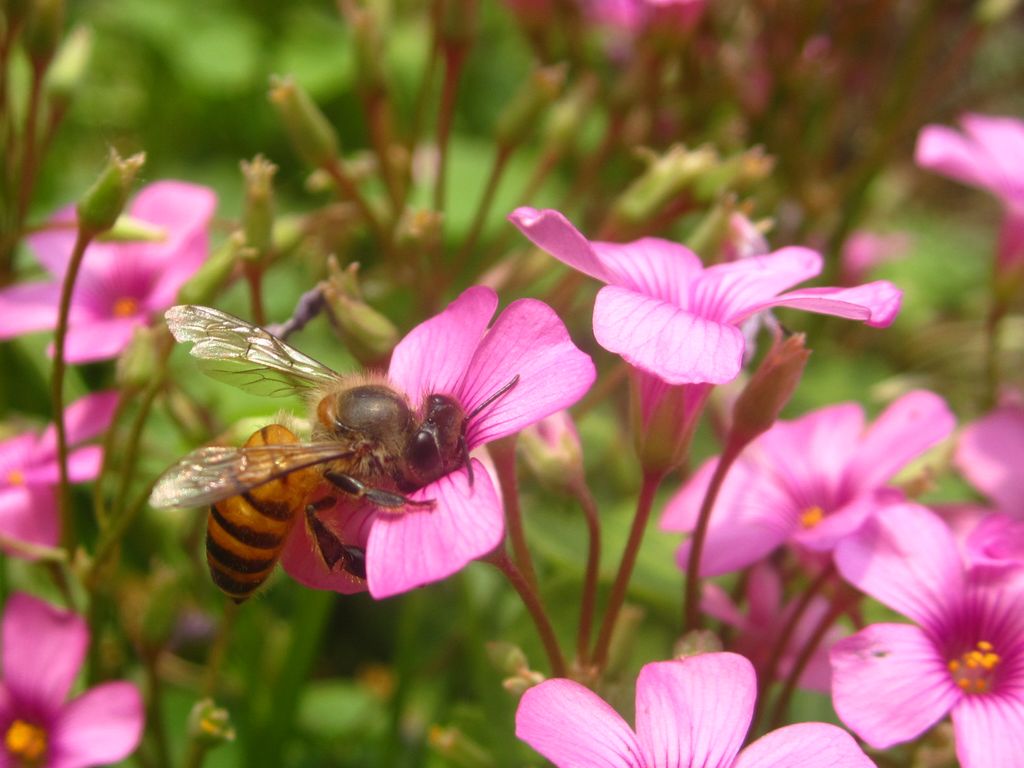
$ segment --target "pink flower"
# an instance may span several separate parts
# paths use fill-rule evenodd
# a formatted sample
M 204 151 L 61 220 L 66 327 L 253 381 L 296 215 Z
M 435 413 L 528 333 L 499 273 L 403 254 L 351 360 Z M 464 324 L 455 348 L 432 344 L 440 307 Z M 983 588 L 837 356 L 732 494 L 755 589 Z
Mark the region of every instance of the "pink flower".
M 139 743 L 143 726 L 143 708 L 141 698 L 135 686 L 127 682 L 109 682 L 95 687 L 68 702 L 67 697 L 83 660 L 89 640 L 89 630 L 81 617 L 58 610 L 46 603 L 24 594 L 15 594 L 10 598 L 4 611 L 2 629 L 2 680 L 0 684 L 0 733 L 3 737 L 0 759 L 1 766 L 37 766 L 41 768 L 83 768 L 114 763 L 130 755 Z
M 912 624 L 874 624 L 839 642 L 832 649 L 834 707 L 843 722 L 874 748 L 882 748 L 917 738 L 949 713 L 952 719 L 958 758 L 963 768 L 1016 768 L 1024 751 L 1024 585 L 1019 581 L 991 579 L 989 573 L 965 571 L 951 532 L 941 520 L 924 507 L 908 504 L 887 510 L 837 547 L 834 558 L 842 576 L 860 589 L 916 623 Z
M 59 481 L 55 428 L 51 425 L 40 435 L 25 433 L 0 443 L 0 538 L 35 545 L 56 546 L 60 535 L 55 488 Z M 106 430 L 113 415 L 117 398 L 115 391 L 88 395 L 67 407 L 65 414 L 68 442 L 72 446 L 90 440 Z M 86 446 L 71 451 L 67 457 L 70 482 L 83 482 L 93 479 L 99 471 L 103 453 L 99 446 Z M 11 555 L 20 556 L 17 548 L 5 548 Z
M 128 214 L 158 229 L 164 236 L 157 242 L 94 242 L 86 251 L 72 298 L 66 347 L 67 361 L 77 363 L 107 359 L 116 356 L 129 343 L 136 327 L 148 324 L 151 317 L 172 305 L 180 288 L 196 271 L 207 257 L 207 228 L 217 202 L 211 189 L 181 182 L 165 181 L 149 185 L 137 195 Z M 65 208 L 52 219 L 54 227 L 27 238 L 38 259 L 55 281 L 16 285 L 0 291 L 0 340 L 56 327 L 61 286 L 76 238 L 74 208 Z
M 465 436 L 469 450 L 516 432 L 576 402 L 591 386 L 596 373 L 590 358 L 574 346 L 563 323 L 546 304 L 528 298 L 511 303 L 488 329 L 498 298 L 491 289 L 479 286 L 468 289 L 441 313 L 415 327 L 394 349 L 388 374 L 391 382 L 408 396 L 414 408 L 420 408 L 428 394 L 448 394 L 469 414 L 518 376 L 517 384 L 469 420 Z M 366 542 L 367 584 L 374 598 L 387 597 L 446 577 L 497 547 L 504 538 L 504 511 L 485 466 L 472 458 L 473 476 L 464 466 L 410 495 L 414 500 L 434 499 L 433 509 L 407 508 L 396 514 L 367 508 L 345 519 L 346 542 Z M 321 588 L 344 588 L 341 574 L 325 574 L 322 563 L 315 562 L 304 526 L 298 526 L 281 559 L 286 570 L 301 582 Z
M 631 34 L 635 34 L 646 30 L 655 31 L 690 30 L 696 25 L 703 13 L 706 4 L 705 0 L 583 0 L 581 4 L 586 14 L 597 23 L 605 24 Z
M 1018 263 L 1024 256 L 1024 121 L 1015 118 L 968 114 L 959 119 L 964 133 L 939 125 L 927 125 L 918 136 L 916 151 L 916 164 L 966 184 L 987 190 L 1001 200 L 1006 211 L 999 247 L 999 263 L 1004 266 Z
M 793 421 L 780 421 L 746 448 L 727 474 L 715 505 L 702 555 L 701 575 L 714 576 L 748 566 L 788 541 L 815 552 L 830 552 L 839 540 L 857 531 L 872 514 L 903 497 L 898 490 L 886 486 L 899 470 L 950 434 L 955 426 L 954 417 L 939 397 L 926 391 L 913 391 L 893 403 L 865 430 L 863 409 L 855 402 L 826 407 Z M 688 531 L 693 527 L 717 460 L 708 461 L 668 504 L 661 522 L 663 530 Z M 679 550 L 679 562 L 685 565 L 689 552 L 688 542 Z
M 854 285 L 864 280 L 877 265 L 904 257 L 910 247 L 910 237 L 904 233 L 880 234 L 863 230 L 859 230 L 852 233 L 844 243 L 840 257 L 842 280 L 843 285 Z
M 956 466 L 972 485 L 986 495 L 1000 511 L 1024 519 L 1024 407 L 1018 404 L 1008 403 L 999 407 L 964 429 L 958 443 L 954 461 Z
M 568 679 L 551 679 L 525 691 L 516 714 L 516 735 L 560 768 L 774 768 L 799 765 L 803 768 L 865 768 L 873 765 L 847 733 L 835 726 L 819 723 L 801 723 L 770 732 L 740 752 L 753 712 L 756 690 L 755 673 L 749 661 L 733 653 L 712 653 L 671 661 L 651 663 L 643 666 L 636 683 L 636 730 L 631 729 L 617 712 L 589 689 Z
M 587 241 L 559 211 L 520 207 L 508 217 L 533 243 L 570 266 L 607 284 L 597 295 L 593 318 L 594 335 L 600 345 L 621 356 L 632 365 L 670 384 L 724 383 L 736 378 L 741 368 L 745 346 L 740 326 L 744 320 L 772 307 L 790 307 L 859 320 L 878 328 L 890 324 L 898 311 L 902 294 L 892 283 L 880 281 L 852 288 L 810 288 L 779 294 L 782 290 L 820 274 L 823 258 L 811 249 L 790 246 L 769 254 L 704 268 L 697 256 L 684 246 L 656 238 L 646 238 L 623 244 Z

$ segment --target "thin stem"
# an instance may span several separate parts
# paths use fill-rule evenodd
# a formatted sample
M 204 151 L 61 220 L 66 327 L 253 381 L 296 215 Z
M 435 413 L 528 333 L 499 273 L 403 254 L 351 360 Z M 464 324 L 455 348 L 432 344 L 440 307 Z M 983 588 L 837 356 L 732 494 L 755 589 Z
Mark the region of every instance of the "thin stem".
M 33 66 L 32 77 L 24 128 L 22 161 L 20 166 L 16 224 L 18 231 L 23 224 L 28 211 L 36 176 L 37 137 L 43 80 L 46 68 L 39 66 Z
M 210 650 L 202 684 L 202 695 L 211 699 L 215 698 L 224 662 L 238 611 L 238 607 L 235 603 L 226 601 L 224 613 Z M 208 747 L 200 739 L 198 734 L 193 734 L 187 744 L 185 757 L 182 764 L 184 768 L 200 768 L 203 764 Z
M 445 209 L 445 200 L 448 150 L 456 99 L 460 77 L 468 51 L 468 45 L 451 43 L 442 46 L 445 67 L 436 134 L 438 164 L 433 197 L 433 209 L 442 213 Z
M 570 485 L 571 491 L 579 503 L 587 524 L 589 537 L 587 562 L 582 593 L 577 642 L 577 664 L 583 668 L 588 662 L 591 633 L 596 600 L 599 572 L 601 544 L 600 521 L 596 503 L 583 477 L 579 476 Z
M 74 524 L 69 495 L 67 431 L 63 403 L 63 390 L 66 367 L 65 352 L 69 315 L 72 293 L 86 249 L 94 235 L 79 228 L 62 286 L 54 345 L 54 364 L 52 382 L 52 404 L 57 442 L 57 453 L 59 472 L 58 500 L 62 530 L 62 543 L 70 556 L 76 543 Z
M 342 197 L 351 201 L 357 208 L 376 238 L 384 248 L 388 247 L 389 239 L 381 223 L 354 181 L 345 170 L 338 158 L 333 158 L 325 164 L 322 169 L 331 177 Z
M 135 472 L 141 435 L 153 402 L 160 389 L 160 382 L 155 382 L 149 386 L 143 394 L 139 408 L 132 425 L 127 441 L 123 450 L 124 460 L 121 470 L 121 481 L 119 486 L 114 515 L 115 519 L 123 517 L 126 506 L 129 487 Z
M 498 568 L 506 577 L 510 583 L 514 587 L 531 615 L 546 651 L 551 669 L 552 677 L 566 677 L 566 665 L 555 634 L 542 602 L 538 594 L 501 547 L 485 560 Z
M 250 300 L 250 308 L 254 323 L 260 326 L 266 325 L 266 314 L 264 306 L 262 286 L 263 270 L 262 265 L 252 262 L 247 262 L 244 267 L 245 276 L 249 286 Z
M 430 95 L 440 56 L 440 26 L 443 13 L 443 0 L 432 0 L 430 14 L 431 41 L 426 63 L 416 97 L 411 130 L 409 136 L 408 150 L 411 157 L 415 151 L 419 141 L 426 115 Z M 409 166 L 411 174 L 412 162 Z M 407 189 L 412 185 L 407 183 Z
M 513 551 L 516 564 L 533 589 L 537 589 L 537 579 L 530 552 L 525 536 L 516 469 L 516 435 L 489 444 L 489 449 L 498 477 L 505 512 L 507 528 Z
M 605 666 L 617 618 L 624 602 L 628 586 L 650 515 L 655 494 L 665 473 L 646 472 L 644 476 L 630 533 L 612 589 L 601 626 L 593 657 L 593 664 L 599 671 Z
M 684 633 L 701 628 L 700 607 L 701 578 L 699 574 L 702 551 L 706 537 L 712 510 L 726 475 L 731 466 L 740 453 L 744 444 L 730 438 L 719 459 L 704 497 L 690 542 L 690 550 L 687 565 L 683 612 L 683 621 Z
M 153 743 L 156 753 L 156 764 L 162 768 L 171 768 L 170 751 L 163 719 L 162 702 L 162 685 L 157 668 L 157 663 L 159 651 L 145 654 L 144 667 L 147 686 L 146 709 L 146 730 L 152 735 Z
M 498 147 L 492 168 L 476 210 L 469 230 L 461 248 L 455 258 L 451 271 L 453 275 L 458 275 L 466 265 L 470 258 L 485 224 L 501 179 L 514 149 L 513 145 L 503 144 Z

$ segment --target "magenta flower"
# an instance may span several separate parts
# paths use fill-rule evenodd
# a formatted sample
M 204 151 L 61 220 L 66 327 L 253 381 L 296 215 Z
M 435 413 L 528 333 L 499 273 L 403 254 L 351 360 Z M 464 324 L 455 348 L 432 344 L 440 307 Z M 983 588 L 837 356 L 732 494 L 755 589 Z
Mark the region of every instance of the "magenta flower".
M 89 641 L 88 627 L 80 617 L 57 609 L 44 602 L 24 594 L 15 594 L 9 599 L 4 611 L 2 627 L 2 679 L 0 683 L 0 732 L 4 739 L 0 757 L 0 766 L 44 768 L 83 768 L 114 763 L 123 759 L 134 751 L 141 737 L 144 718 L 141 698 L 135 686 L 127 682 L 108 682 L 95 687 L 67 702 L 67 697 L 84 658 Z
M 959 119 L 964 133 L 939 125 L 927 125 L 919 134 L 916 149 L 916 161 L 918 165 L 969 185 L 988 190 L 1002 202 L 1006 212 L 1000 239 L 998 263 L 1004 267 L 1024 260 L 1024 121 L 1015 118 L 968 114 Z
M 852 285 L 862 282 L 877 265 L 896 260 L 906 256 L 911 244 L 909 236 L 904 233 L 881 234 L 858 229 L 845 240 L 840 256 L 841 280 L 844 285 Z
M 958 443 L 954 461 L 956 466 L 972 485 L 988 497 L 998 510 L 1017 517 L 1024 518 L 1024 407 L 1018 404 L 1008 403 L 999 407 L 964 429 Z
M 705 10 L 706 0 L 582 0 L 581 4 L 585 13 L 596 22 L 633 34 L 649 30 L 667 31 L 692 29 L 697 23 Z
M 590 242 L 558 211 L 519 207 L 508 217 L 532 242 L 564 263 L 607 284 L 597 295 L 593 317 L 593 330 L 598 343 L 636 367 L 670 384 L 724 383 L 736 378 L 742 366 L 745 344 L 740 324 L 760 312 L 775 307 L 790 307 L 859 320 L 877 328 L 890 324 L 898 311 L 902 294 L 892 283 L 880 281 L 852 288 L 809 288 L 779 294 L 783 290 L 820 274 L 822 257 L 808 248 L 788 247 L 769 254 L 704 268 L 696 255 L 682 245 L 655 238 L 645 238 L 628 243 Z
M 755 673 L 748 659 L 733 653 L 713 653 L 644 665 L 636 683 L 636 728 L 635 732 L 612 707 L 584 686 L 566 679 L 551 679 L 525 691 L 516 714 L 516 735 L 560 768 L 776 768 L 799 765 L 803 768 L 865 768 L 873 765 L 849 734 L 836 726 L 819 723 L 801 723 L 770 732 L 740 752 L 753 713 L 756 691 Z
M 55 488 L 59 481 L 55 428 L 51 425 L 40 435 L 26 433 L 0 442 L 0 540 L 52 547 L 58 543 L 60 533 Z M 107 429 L 116 406 L 117 395 L 114 391 L 88 395 L 68 406 L 65 413 L 68 443 L 73 446 L 92 439 Z M 70 482 L 84 482 L 95 478 L 101 466 L 102 452 L 101 447 L 93 445 L 71 450 L 67 458 Z M 24 556 L 16 547 L 4 547 L 5 552 L 17 556 Z
M 949 714 L 953 724 L 958 758 L 963 768 L 1017 768 L 1024 753 L 1024 582 L 991 578 L 985 571 L 966 572 L 950 530 L 938 517 L 923 507 L 907 504 L 887 510 L 837 546 L 834 559 L 842 575 L 861 590 L 912 620 L 915 624 L 874 624 L 837 643 L 832 650 L 834 706 L 843 722 L 874 748 L 884 748 L 916 738 Z
M 150 242 L 95 242 L 87 249 L 73 294 L 66 345 L 66 360 L 76 363 L 107 359 L 118 355 L 131 340 L 134 330 L 173 304 L 180 288 L 196 271 L 206 258 L 208 247 L 207 228 L 217 202 L 211 189 L 181 182 L 165 181 L 149 185 L 138 194 L 127 213 L 163 233 L 162 240 Z M 53 228 L 30 236 L 27 241 L 54 281 L 16 285 L 0 291 L 0 340 L 56 327 L 60 292 L 75 240 L 74 207 L 61 210 L 52 221 Z
M 517 376 L 517 384 L 469 421 L 465 437 L 470 450 L 516 432 L 576 402 L 591 386 L 596 373 L 590 358 L 574 346 L 563 323 L 547 305 L 528 298 L 511 303 L 488 329 L 498 301 L 495 292 L 480 285 L 467 290 L 441 313 L 417 326 L 394 348 L 388 375 L 392 383 L 407 395 L 414 408 L 420 408 L 427 394 L 440 393 L 453 397 L 468 415 Z M 434 499 L 433 509 L 408 508 L 397 514 L 365 508 L 344 520 L 348 543 L 365 544 L 368 588 L 375 598 L 387 597 L 446 577 L 499 546 L 504 536 L 504 511 L 485 466 L 473 458 L 473 476 L 464 466 L 410 495 L 413 499 Z M 321 588 L 343 588 L 344 575 L 324 573 L 323 564 L 315 561 L 304 526 L 298 526 L 281 559 L 286 570 L 301 582 Z
M 780 421 L 746 448 L 728 473 L 716 501 L 702 555 L 701 575 L 712 576 L 729 572 L 756 562 L 786 541 L 815 552 L 831 551 L 838 541 L 859 529 L 869 517 L 886 505 L 903 499 L 899 491 L 886 485 L 908 463 L 948 436 L 955 426 L 954 418 L 940 397 L 926 391 L 915 391 L 903 396 L 888 407 L 867 430 L 861 406 L 851 402 L 824 408 L 792 421 Z M 668 504 L 660 524 L 665 531 L 692 531 L 717 459 L 706 463 Z M 685 566 L 689 552 L 688 541 L 679 550 L 679 562 Z

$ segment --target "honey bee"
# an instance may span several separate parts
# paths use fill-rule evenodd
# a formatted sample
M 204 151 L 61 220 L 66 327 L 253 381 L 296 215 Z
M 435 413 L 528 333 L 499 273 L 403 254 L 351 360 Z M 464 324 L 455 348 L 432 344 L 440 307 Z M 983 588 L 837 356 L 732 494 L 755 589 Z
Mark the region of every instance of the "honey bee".
M 397 512 L 404 507 L 432 507 L 433 500 L 412 500 L 407 495 L 464 466 L 472 476 L 466 440 L 466 424 L 516 385 L 517 375 L 468 414 L 453 397 L 439 393 L 426 395 L 418 415 L 404 394 L 392 387 L 383 375 L 341 375 L 265 331 L 229 314 L 199 305 L 172 306 L 165 315 L 169 329 L 178 342 L 195 342 L 190 354 L 206 363 L 207 372 L 250 390 L 269 395 L 304 394 L 309 403 L 314 425 L 310 442 L 303 442 L 282 424 L 272 424 L 255 432 L 242 447 L 206 446 L 193 451 L 167 470 L 155 484 L 149 503 L 158 508 L 210 506 L 207 528 L 207 560 L 213 581 L 231 600 L 241 603 L 263 584 L 273 570 L 293 526 L 302 517 L 318 555 L 329 569 L 340 568 L 355 578 L 365 578 L 365 551 L 340 540 L 317 515 L 338 503 L 330 494 L 308 504 L 315 491 L 325 485 L 350 499 L 367 501 L 385 510 Z

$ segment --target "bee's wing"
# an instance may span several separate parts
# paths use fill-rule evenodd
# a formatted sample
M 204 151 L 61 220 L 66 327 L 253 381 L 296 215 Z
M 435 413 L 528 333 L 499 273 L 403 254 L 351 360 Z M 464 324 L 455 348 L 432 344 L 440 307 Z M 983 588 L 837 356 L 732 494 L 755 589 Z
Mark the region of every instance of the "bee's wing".
M 150 505 L 160 508 L 191 507 L 207 505 L 245 492 L 267 482 L 300 469 L 351 455 L 352 451 L 335 442 L 322 442 L 234 447 L 218 446 L 206 446 L 193 451 L 167 470 L 157 481 L 150 496 Z
M 232 315 L 207 307 L 196 305 L 178 305 L 165 312 L 168 328 L 178 342 L 195 342 L 189 354 L 204 361 L 201 366 L 209 374 L 251 392 L 271 396 L 281 396 L 318 388 L 338 381 L 338 374 L 314 359 L 298 351 L 264 330 Z

